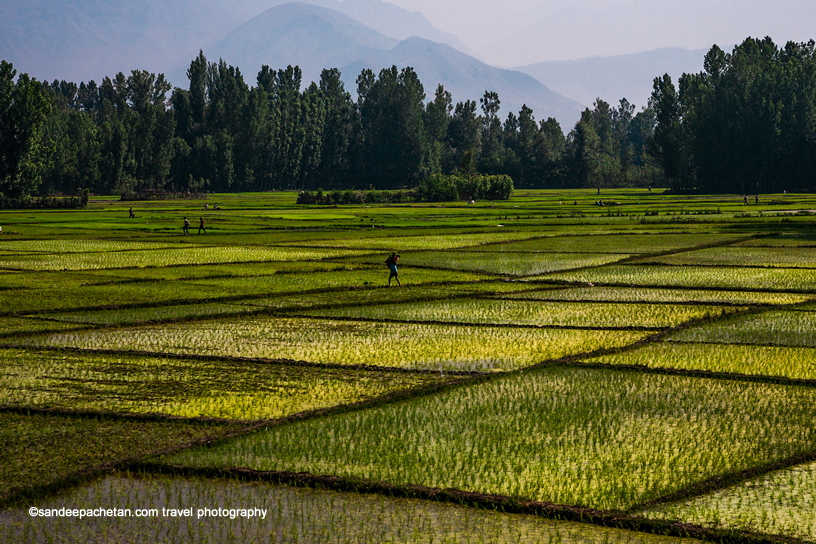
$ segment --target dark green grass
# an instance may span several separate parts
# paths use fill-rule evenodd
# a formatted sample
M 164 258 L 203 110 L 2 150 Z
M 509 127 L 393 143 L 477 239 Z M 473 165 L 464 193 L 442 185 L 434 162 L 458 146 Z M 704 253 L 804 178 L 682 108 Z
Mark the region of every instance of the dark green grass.
M 127 459 L 137 458 L 196 440 L 216 437 L 237 427 L 233 424 L 131 421 L 99 418 L 86 418 L 45 415 L 25 415 L 2 413 L 0 417 L 0 470 L 0 497 L 33 490 L 70 478 L 100 466 Z

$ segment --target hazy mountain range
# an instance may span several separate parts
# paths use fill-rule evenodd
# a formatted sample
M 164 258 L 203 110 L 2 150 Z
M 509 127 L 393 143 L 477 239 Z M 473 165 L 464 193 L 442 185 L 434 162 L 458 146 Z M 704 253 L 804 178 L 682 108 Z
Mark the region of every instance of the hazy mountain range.
M 515 68 L 545 83 L 556 92 L 570 97 L 587 106 L 591 106 L 599 97 L 613 104 L 624 98 L 640 107 L 645 106 L 650 95 L 654 78 L 669 72 L 675 83 L 683 73 L 701 72 L 707 49 L 693 50 L 678 48 L 665 48 L 651 51 L 626 55 L 587 58 L 569 61 L 555 61 L 543 62 Z
M 553 116 L 569 131 L 585 105 L 589 107 L 598 95 L 613 104 L 624 95 L 639 106 L 646 102 L 653 78 L 666 72 L 677 78 L 683 71 L 700 71 L 704 51 L 664 49 L 639 54 L 534 64 L 511 70 L 492 67 L 475 58 L 465 44 L 435 27 L 422 15 L 379 0 L 308 0 L 304 3 L 292 3 L 285 0 L 250 0 L 234 4 L 221 0 L 142 0 L 136 3 L 117 0 L 0 0 L 0 58 L 14 63 L 16 68 L 41 79 L 94 80 L 135 69 L 164 72 L 175 86 L 186 86 L 186 67 L 201 48 L 211 62 L 220 58 L 240 68 L 251 86 L 262 64 L 275 68 L 298 64 L 304 72 L 304 83 L 318 79 L 321 68 L 340 67 L 348 89 L 354 93 L 356 77 L 364 67 L 376 72 L 393 64 L 415 68 L 430 99 L 440 82 L 453 94 L 454 101 L 477 100 L 488 89 L 499 93 L 502 116 L 526 103 L 540 120 Z
M 355 80 L 363 68 L 368 68 L 377 73 L 383 68 L 396 65 L 400 68 L 410 66 L 416 70 L 430 100 L 439 82 L 452 93 L 454 101 L 477 100 L 488 90 L 497 91 L 502 103 L 501 112 L 518 111 L 525 103 L 534 110 L 537 118 L 555 117 L 569 129 L 578 119 L 583 108 L 580 104 L 551 90 L 535 78 L 520 72 L 492 67 L 447 45 L 416 37 L 400 41 L 386 36 L 334 10 L 300 3 L 288 3 L 271 8 L 238 28 L 212 46 L 203 50 L 209 59 L 223 58 L 227 63 L 241 67 L 247 81 L 254 81 L 254 76 L 264 63 L 272 67 L 284 67 L 290 64 L 301 66 L 305 82 L 318 80 L 323 67 L 339 67 L 347 88 L 353 93 L 356 88 Z M 188 63 L 171 71 L 171 81 L 180 80 Z

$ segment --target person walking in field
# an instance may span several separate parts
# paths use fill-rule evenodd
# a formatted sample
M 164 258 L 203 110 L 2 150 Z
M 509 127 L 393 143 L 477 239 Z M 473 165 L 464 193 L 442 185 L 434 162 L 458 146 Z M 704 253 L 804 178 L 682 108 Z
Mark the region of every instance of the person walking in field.
M 188 231 L 190 227 L 190 223 L 188 219 L 185 216 L 184 219 L 183 231 L 185 235 L 188 235 L 189 233 Z
M 204 225 L 203 217 L 200 217 L 200 222 L 198 230 L 198 234 L 201 234 L 202 229 L 203 230 L 205 235 L 206 233 L 206 231 Z
M 398 286 L 401 286 L 398 276 L 397 263 L 399 259 L 399 255 L 394 252 L 388 258 L 385 262 L 390 271 L 388 283 L 390 287 L 392 278 L 396 280 Z
M 135 218 L 135 214 L 133 210 L 133 207 L 130 207 L 129 212 L 129 217 L 131 218 Z

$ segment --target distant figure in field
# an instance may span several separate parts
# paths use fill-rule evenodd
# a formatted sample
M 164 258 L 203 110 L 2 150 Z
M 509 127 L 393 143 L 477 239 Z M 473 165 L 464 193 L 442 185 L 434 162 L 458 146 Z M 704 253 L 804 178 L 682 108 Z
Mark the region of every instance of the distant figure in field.
M 188 235 L 189 234 L 188 229 L 189 231 L 190 224 L 189 220 L 185 217 L 184 220 L 183 231 L 185 235 Z
M 385 262 L 390 271 L 390 275 L 389 277 L 388 284 L 390 287 L 392 278 L 396 280 L 398 286 L 401 286 L 398 276 L 397 263 L 399 259 L 399 255 L 394 252 L 388 258 Z
M 759 204 L 760 202 L 758 194 L 755 197 L 755 204 Z
M 198 229 L 198 234 L 201 234 L 202 229 L 203 230 L 205 235 L 206 233 L 206 231 L 204 225 L 203 217 L 200 218 L 200 223 Z
M 651 194 L 652 190 L 652 186 L 650 185 L 649 185 L 649 191 Z
M 207 205 L 205 202 L 204 209 L 205 211 L 209 209 L 208 203 Z
M 133 207 L 130 207 L 129 212 L 129 217 L 131 218 L 135 218 L 135 213 L 134 215 Z
M 747 195 L 744 195 L 744 204 L 747 205 L 748 203 L 748 199 Z
M 213 208 L 215 210 L 219 210 L 222 208 L 219 208 L 219 207 L 216 203 Z

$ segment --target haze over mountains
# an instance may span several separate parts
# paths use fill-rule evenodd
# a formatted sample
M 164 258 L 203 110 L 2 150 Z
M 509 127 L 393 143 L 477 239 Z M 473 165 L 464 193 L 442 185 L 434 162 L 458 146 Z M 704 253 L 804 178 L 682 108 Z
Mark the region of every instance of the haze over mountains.
M 544 82 L 556 92 L 570 97 L 587 106 L 591 106 L 599 97 L 615 105 L 621 98 L 625 98 L 639 108 L 646 105 L 651 93 L 654 78 L 668 72 L 675 83 L 683 73 L 693 73 L 701 71 L 707 49 L 691 50 L 680 48 L 664 48 L 656 50 L 626 55 L 587 58 L 570 61 L 548 61 L 515 68 Z
M 414 67 L 430 99 L 440 82 L 453 94 L 454 101 L 477 100 L 487 89 L 499 93 L 502 117 L 526 104 L 533 109 L 538 120 L 555 117 L 566 131 L 572 128 L 582 109 L 599 96 L 614 104 L 623 96 L 640 106 L 646 102 L 653 78 L 667 71 L 675 78 L 685 71 L 700 71 L 704 52 L 669 48 L 641 54 L 533 64 L 513 70 L 492 67 L 473 57 L 465 44 L 433 26 L 423 15 L 379 0 L 306 0 L 306 4 L 279 0 L 251 0 L 235 4 L 220 0 L 142 0 L 133 3 L 122 0 L 0 0 L 0 58 L 14 63 L 16 68 L 41 79 L 94 80 L 135 69 L 166 73 L 172 84 L 183 87 L 187 85 L 186 69 L 200 48 L 212 62 L 220 58 L 240 68 L 250 85 L 262 64 L 275 68 L 298 64 L 304 72 L 304 84 L 317 79 L 322 68 L 340 67 L 348 90 L 354 93 L 356 77 L 364 67 L 376 72 L 391 65 Z

